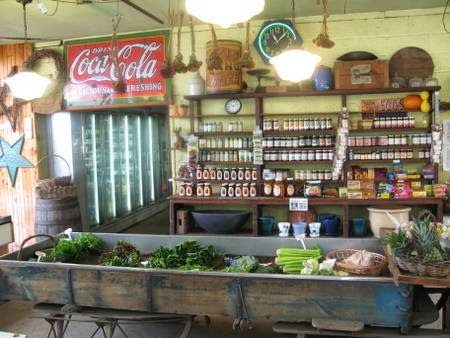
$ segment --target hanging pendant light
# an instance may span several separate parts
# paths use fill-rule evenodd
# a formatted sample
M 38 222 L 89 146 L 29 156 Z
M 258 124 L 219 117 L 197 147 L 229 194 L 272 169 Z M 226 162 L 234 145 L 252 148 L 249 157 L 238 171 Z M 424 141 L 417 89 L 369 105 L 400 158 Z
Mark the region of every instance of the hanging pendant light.
M 322 58 L 299 47 L 294 47 L 289 48 L 278 55 L 271 58 L 269 62 L 274 66 L 278 75 L 281 79 L 295 83 L 308 79 L 312 76 L 316 67 Z M 295 27 L 295 0 L 292 0 L 292 22 Z
M 186 0 L 186 11 L 190 14 L 205 22 L 218 25 L 224 28 L 228 28 L 232 25 L 250 20 L 254 16 L 263 11 L 265 4 L 265 0 Z
M 51 80 L 34 72 L 25 71 L 27 72 L 19 72 L 12 76 L 5 79 L 5 83 L 7 84 L 10 89 L 13 96 L 20 99 L 27 101 L 42 97 L 51 81 Z

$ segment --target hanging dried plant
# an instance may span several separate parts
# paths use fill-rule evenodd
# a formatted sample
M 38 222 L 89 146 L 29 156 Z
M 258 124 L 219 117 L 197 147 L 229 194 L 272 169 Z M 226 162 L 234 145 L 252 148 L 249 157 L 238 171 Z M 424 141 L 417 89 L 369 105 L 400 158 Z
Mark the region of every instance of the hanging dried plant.
M 0 87 L 0 116 L 5 115 L 9 122 L 13 132 L 16 132 L 17 127 L 17 123 L 20 113 L 20 109 L 23 105 L 27 103 L 26 101 L 15 98 L 12 99 L 12 105 L 8 106 L 6 102 L 10 99 L 11 93 L 9 88 L 5 83 L 4 86 Z M 14 76 L 18 71 L 18 66 L 13 66 L 10 72 L 7 77 Z
M 173 30 L 176 24 L 176 15 L 174 11 L 169 7 L 168 18 L 169 25 L 170 27 L 168 40 L 166 53 L 163 68 L 162 66 L 161 73 L 162 77 L 166 79 L 172 78 L 174 76 L 175 72 L 173 68 L 171 60 L 172 52 L 172 48 Z
M 213 25 L 210 24 L 210 28 L 212 33 L 213 45 L 213 47 L 211 51 L 207 57 L 207 66 L 208 70 L 220 70 L 222 67 L 223 61 L 220 55 L 215 31 Z
M 251 69 L 255 67 L 255 62 L 250 53 L 250 44 L 249 40 L 250 30 L 250 21 L 246 21 L 246 36 L 245 49 L 239 63 L 242 68 L 246 68 Z
M 317 37 L 313 39 L 313 43 L 315 43 L 318 47 L 327 48 L 333 48 L 335 44 L 330 38 L 328 33 L 327 18 L 329 17 L 328 10 L 328 0 L 322 0 L 323 12 L 323 20 L 321 30 Z
M 195 36 L 193 24 L 193 20 L 192 16 L 189 17 L 190 21 L 190 25 L 191 41 L 191 55 L 189 59 L 189 63 L 188 63 L 187 67 L 190 72 L 195 72 L 199 70 L 203 62 L 202 61 L 198 61 L 196 56 L 195 53 Z
M 181 52 L 181 33 L 183 22 L 184 17 L 184 13 L 183 11 L 179 11 L 178 20 L 177 42 L 177 53 L 175 57 L 172 65 L 175 72 L 178 73 L 183 73 L 187 72 L 187 67 L 183 61 L 183 56 Z

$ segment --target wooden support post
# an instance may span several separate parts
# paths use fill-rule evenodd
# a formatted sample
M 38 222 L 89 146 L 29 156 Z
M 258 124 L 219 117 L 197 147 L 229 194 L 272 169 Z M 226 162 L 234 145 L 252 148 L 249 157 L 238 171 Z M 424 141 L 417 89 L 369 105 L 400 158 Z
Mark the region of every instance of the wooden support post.
M 259 214 L 258 209 L 259 209 L 257 204 L 256 203 L 252 203 L 251 207 L 252 215 L 251 214 L 252 220 L 252 235 L 254 236 L 258 236 L 258 220 Z
M 344 205 L 343 208 L 343 215 L 342 219 L 343 235 L 344 237 L 348 238 L 350 235 L 349 226 L 350 228 L 349 221 L 349 205 Z

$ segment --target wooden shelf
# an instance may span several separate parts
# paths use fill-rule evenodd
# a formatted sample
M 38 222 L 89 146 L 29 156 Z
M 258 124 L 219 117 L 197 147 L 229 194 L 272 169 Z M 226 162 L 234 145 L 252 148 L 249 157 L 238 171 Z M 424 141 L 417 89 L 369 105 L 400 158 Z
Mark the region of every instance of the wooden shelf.
M 253 147 L 242 147 L 240 148 L 199 148 L 199 151 L 231 151 L 248 150 L 253 150 Z
M 241 114 L 237 113 L 239 114 L 220 114 L 202 115 L 194 115 L 193 118 L 203 119 L 206 118 L 236 118 L 245 117 L 249 118 L 251 117 L 255 118 L 255 114 Z
M 311 90 L 299 91 L 291 91 L 280 93 L 226 93 L 183 96 L 187 100 L 194 101 L 210 99 L 222 99 L 237 98 L 241 99 L 262 98 L 300 97 L 315 96 L 336 96 L 340 95 L 344 96 L 353 95 L 378 94 L 403 93 L 417 93 L 423 91 L 428 91 L 433 92 L 441 90 L 441 86 L 433 86 L 429 87 L 401 88 L 390 88 L 368 89 L 349 89 L 341 90 L 337 89 L 325 91 L 315 91 Z
M 425 145 L 396 145 L 376 146 L 358 146 L 347 147 L 347 149 L 352 150 L 369 150 L 388 149 L 418 149 L 429 148 L 431 147 L 430 143 Z
M 358 164 L 383 163 L 390 163 L 388 162 L 395 163 L 429 163 L 430 159 L 387 159 L 385 160 L 382 159 L 378 160 L 349 160 L 345 161 L 344 165 L 354 165 Z
M 246 166 L 258 166 L 252 163 L 254 162 L 243 162 L 225 161 L 199 161 L 200 164 L 207 165 L 227 165 Z
M 313 135 L 336 135 L 336 130 L 334 129 L 331 129 L 327 130 L 308 130 L 288 131 L 263 131 L 263 136 L 292 136 Z
M 220 132 L 194 132 L 193 134 L 196 136 L 202 137 L 215 136 L 253 136 L 253 132 L 251 131 L 233 131 L 229 132 L 227 131 L 224 131 Z
M 265 161 L 265 164 L 268 165 L 272 165 L 289 164 L 293 165 L 304 164 L 327 164 L 331 165 L 332 161 L 330 160 L 318 160 L 310 161 L 307 160 L 303 161 Z
M 362 129 L 353 129 L 349 130 L 349 134 L 360 133 L 364 133 L 385 132 L 393 132 L 414 133 L 426 133 L 431 131 L 432 130 L 428 127 L 429 128 L 382 128 Z
M 303 112 L 299 112 L 295 113 L 296 112 L 292 113 L 263 113 L 263 117 L 271 117 L 298 116 L 311 116 L 309 117 L 316 116 L 327 116 L 338 115 L 342 112 L 308 112 L 310 113 Z
M 322 146 L 324 147 L 264 147 L 263 150 L 266 151 L 275 151 L 294 150 L 298 151 L 317 150 L 334 150 L 335 148 L 334 146 L 328 147 Z

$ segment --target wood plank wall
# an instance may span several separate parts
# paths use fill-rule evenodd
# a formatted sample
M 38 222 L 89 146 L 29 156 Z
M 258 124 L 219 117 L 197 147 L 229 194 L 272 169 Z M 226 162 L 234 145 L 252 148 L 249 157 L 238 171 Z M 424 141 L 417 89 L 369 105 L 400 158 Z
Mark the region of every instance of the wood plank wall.
M 18 172 L 15 187 L 11 187 L 6 168 L 0 168 L 0 215 L 11 215 L 14 224 L 15 238 L 15 245 L 20 244 L 23 239 L 34 233 L 34 188 L 37 176 L 36 170 L 32 168 L 20 168 Z M 7 76 L 14 65 L 19 66 L 19 71 L 24 61 L 32 54 L 32 44 L 14 44 L 12 45 L 0 45 L 0 85 L 4 85 L 4 80 Z M 18 119 L 18 127 L 14 133 L 6 116 L 0 116 L 0 136 L 10 143 L 15 142 L 24 132 L 24 119 L 28 117 L 32 118 L 34 127 L 34 117 L 29 103 L 21 107 L 20 115 Z M 23 147 L 22 154 L 33 163 L 37 163 L 36 135 L 33 126 L 33 134 L 32 138 L 26 138 Z

